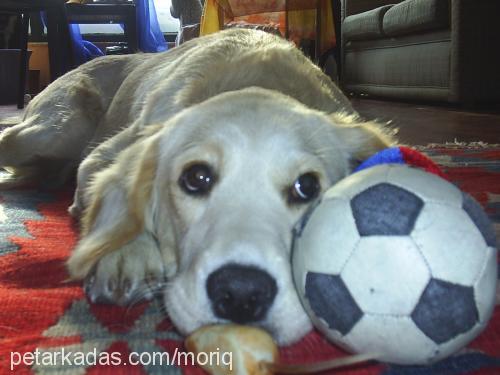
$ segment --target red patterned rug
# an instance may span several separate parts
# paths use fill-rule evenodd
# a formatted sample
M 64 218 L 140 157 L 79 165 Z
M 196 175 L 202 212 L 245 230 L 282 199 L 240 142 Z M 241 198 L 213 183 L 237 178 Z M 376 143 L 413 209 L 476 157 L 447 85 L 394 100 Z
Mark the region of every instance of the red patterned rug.
M 192 366 L 153 365 L 153 356 L 163 352 L 170 354 L 170 359 L 182 352 L 182 338 L 177 334 L 157 302 L 125 308 L 91 304 L 85 297 L 80 284 L 64 283 L 67 276 L 63 264 L 77 238 L 77 230 L 66 212 L 72 194 L 68 191 L 55 192 L 25 191 L 0 192 L 0 374 L 14 373 L 20 374 L 203 374 L 201 370 Z M 482 204 L 495 223 L 496 231 L 500 235 L 500 146 L 477 145 L 466 147 L 458 145 L 436 146 L 421 149 L 435 160 L 461 189 L 470 193 Z M 486 331 L 458 355 L 429 367 L 411 367 L 389 366 L 378 364 L 338 372 L 334 374 L 366 375 L 481 374 L 500 374 L 500 307 L 495 311 L 491 322 Z M 281 349 L 281 358 L 284 363 L 304 363 L 342 356 L 346 354 L 328 343 L 318 334 L 313 332 L 296 345 Z M 141 360 L 142 365 L 131 365 L 127 360 L 131 352 L 136 354 L 135 361 Z

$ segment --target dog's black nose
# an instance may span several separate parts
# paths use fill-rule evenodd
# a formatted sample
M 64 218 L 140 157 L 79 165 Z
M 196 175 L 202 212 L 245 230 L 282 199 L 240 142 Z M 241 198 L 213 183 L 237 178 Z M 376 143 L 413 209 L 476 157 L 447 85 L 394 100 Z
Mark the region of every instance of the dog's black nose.
M 239 324 L 258 321 L 264 318 L 266 313 L 272 304 L 277 292 L 277 288 L 276 281 L 266 272 L 255 267 L 232 264 L 228 264 L 218 269 L 209 275 L 206 285 L 208 296 L 212 303 L 212 308 L 215 315 L 220 318 L 229 320 Z

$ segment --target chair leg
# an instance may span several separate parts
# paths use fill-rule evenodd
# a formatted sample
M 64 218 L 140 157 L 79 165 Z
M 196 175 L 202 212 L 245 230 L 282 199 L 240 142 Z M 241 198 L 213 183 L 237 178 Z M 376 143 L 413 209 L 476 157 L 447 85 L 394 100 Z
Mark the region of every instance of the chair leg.
M 61 59 L 61 52 L 60 48 L 62 47 L 59 36 L 58 28 L 58 18 L 57 11 L 53 9 L 47 9 L 47 38 L 49 53 L 50 78 L 51 82 L 58 78 L 62 74 Z
M 128 13 L 124 25 L 124 32 L 128 45 L 129 53 L 134 53 L 138 51 L 138 42 L 137 27 L 136 12 L 134 7 L 133 11 Z
M 24 108 L 24 99 L 28 66 L 28 58 L 27 47 L 28 43 L 29 21 L 29 13 L 27 12 L 25 13 L 21 13 L 19 18 L 21 22 L 21 36 L 20 47 L 21 51 L 20 56 L 20 69 L 18 93 L 17 102 L 17 107 L 20 109 Z
M 62 64 L 62 68 L 61 75 L 77 67 L 77 64 L 75 60 L 75 53 L 74 49 L 75 47 L 71 35 L 70 31 L 71 25 L 67 12 L 67 7 L 63 5 L 57 8 L 58 31 L 61 47 L 62 47 L 60 57 Z
M 72 47 L 70 38 L 68 25 L 64 8 L 64 3 L 60 6 L 47 9 L 47 36 L 49 52 L 50 71 L 51 81 L 53 81 L 74 67 L 74 63 L 72 55 Z

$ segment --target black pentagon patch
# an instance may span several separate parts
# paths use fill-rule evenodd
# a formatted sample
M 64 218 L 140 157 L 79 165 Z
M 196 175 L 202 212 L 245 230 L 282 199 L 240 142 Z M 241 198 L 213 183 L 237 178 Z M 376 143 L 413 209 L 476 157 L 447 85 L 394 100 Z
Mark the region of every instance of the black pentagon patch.
M 491 220 L 489 218 L 482 208 L 480 204 L 469 195 L 465 193 L 462 193 L 463 197 L 463 202 L 462 207 L 474 223 L 478 229 L 481 233 L 488 247 L 496 247 L 496 237 Z
M 305 294 L 313 311 L 317 317 L 324 319 L 328 324 L 329 328 L 338 331 L 343 335 L 346 335 L 362 317 L 363 313 L 351 295 L 340 276 L 337 276 L 312 272 L 308 272 L 306 276 Z
M 432 279 L 427 286 L 411 316 L 416 325 L 421 329 L 423 333 L 436 343 L 441 344 L 446 342 L 454 338 L 458 335 L 468 331 L 479 321 L 479 316 L 475 302 L 473 288 L 455 284 L 436 279 Z
M 421 198 L 402 188 L 386 183 L 380 183 L 365 190 L 354 197 L 351 201 L 351 207 L 360 236 L 383 235 L 394 236 L 410 234 L 414 227 L 416 220 L 419 215 L 424 204 Z

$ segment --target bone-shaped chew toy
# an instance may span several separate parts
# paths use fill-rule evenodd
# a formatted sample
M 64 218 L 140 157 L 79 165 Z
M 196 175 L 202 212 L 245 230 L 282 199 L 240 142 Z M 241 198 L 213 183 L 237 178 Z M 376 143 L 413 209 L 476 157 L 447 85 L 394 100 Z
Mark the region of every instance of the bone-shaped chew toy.
M 203 352 L 205 358 L 209 357 L 209 353 L 215 353 L 230 354 L 231 361 L 204 361 L 198 364 L 211 375 L 271 375 L 276 373 L 289 374 L 300 374 L 313 373 L 330 369 L 342 367 L 376 359 L 377 355 L 355 355 L 313 364 L 301 365 L 287 365 L 279 364 L 279 352 L 276 344 L 268 333 L 258 328 L 233 324 L 211 325 L 200 328 L 189 336 L 185 341 L 185 347 L 196 356 Z

